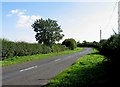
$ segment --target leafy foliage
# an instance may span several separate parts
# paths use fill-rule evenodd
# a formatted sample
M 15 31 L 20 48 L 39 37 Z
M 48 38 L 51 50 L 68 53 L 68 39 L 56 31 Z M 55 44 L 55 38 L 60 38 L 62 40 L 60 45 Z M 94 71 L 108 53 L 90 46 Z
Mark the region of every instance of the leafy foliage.
M 3 60 L 4 59 L 10 57 L 19 56 L 23 56 L 37 54 L 45 54 L 53 52 L 58 52 L 66 50 L 66 46 L 62 45 L 53 45 L 53 47 L 51 48 L 48 46 L 40 44 L 34 43 L 19 42 L 15 42 L 9 41 L 5 39 L 1 40 L 2 42 L 2 46 L 1 51 Z
M 52 46 L 52 52 L 59 52 L 64 51 L 68 49 L 65 45 L 55 44 Z
M 77 44 L 75 40 L 71 38 L 72 39 L 65 39 L 62 43 L 62 45 L 64 45 L 70 49 L 72 50 L 76 48 L 77 46 Z
M 118 34 L 114 34 L 116 35 L 112 35 L 108 40 L 103 40 L 105 41 L 100 42 L 99 50 L 101 53 L 102 54 L 108 57 L 110 60 L 118 62 L 116 61 L 120 61 L 120 35 Z
M 32 26 L 35 32 L 36 32 L 35 39 L 36 37 L 36 41 L 39 41 L 37 42 L 42 43 L 46 45 L 50 45 L 50 46 L 56 42 L 54 41 L 58 41 L 62 39 L 64 35 L 60 33 L 63 32 L 60 27 L 57 23 L 57 21 L 49 19 L 49 18 L 46 20 L 41 19 L 43 18 L 40 19 L 35 21 L 33 25 Z

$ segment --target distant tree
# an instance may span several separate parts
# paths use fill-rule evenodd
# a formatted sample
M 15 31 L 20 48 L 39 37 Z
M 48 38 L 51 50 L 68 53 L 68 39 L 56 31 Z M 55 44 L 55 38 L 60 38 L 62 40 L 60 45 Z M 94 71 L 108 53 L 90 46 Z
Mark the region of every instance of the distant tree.
M 61 30 L 61 28 L 58 24 L 57 21 L 49 19 L 49 17 L 47 20 L 43 20 L 42 18 L 37 20 L 33 23 L 35 24 L 32 24 L 32 27 L 36 33 L 35 37 L 37 42 L 38 40 L 38 43 L 44 44 L 50 46 L 56 42 L 57 41 L 61 40 L 62 39 L 64 35 L 60 33 L 64 31 Z
M 77 45 L 77 44 L 75 40 L 71 38 L 69 39 L 65 39 L 62 43 L 62 45 L 64 45 L 69 48 L 69 49 L 74 50 L 75 47 L 76 49 Z
M 93 43 L 97 43 L 99 42 L 93 41 Z
M 77 44 L 80 44 L 80 41 L 77 41 Z
M 83 43 L 86 44 L 87 42 L 88 41 L 84 40 Z

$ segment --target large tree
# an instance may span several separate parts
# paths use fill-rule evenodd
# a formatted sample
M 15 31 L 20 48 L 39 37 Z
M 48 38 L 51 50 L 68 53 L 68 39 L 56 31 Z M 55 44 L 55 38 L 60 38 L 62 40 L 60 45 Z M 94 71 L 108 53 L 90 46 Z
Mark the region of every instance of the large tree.
M 38 44 L 39 43 L 47 45 L 51 45 L 50 46 L 56 42 L 57 41 L 61 40 L 62 39 L 64 35 L 60 33 L 64 32 L 62 31 L 60 26 L 58 24 L 56 20 L 52 20 L 48 18 L 47 20 L 43 20 L 42 18 L 37 20 L 33 23 L 35 24 L 32 24 L 32 27 L 36 33 L 35 37 L 37 42 L 38 40 Z

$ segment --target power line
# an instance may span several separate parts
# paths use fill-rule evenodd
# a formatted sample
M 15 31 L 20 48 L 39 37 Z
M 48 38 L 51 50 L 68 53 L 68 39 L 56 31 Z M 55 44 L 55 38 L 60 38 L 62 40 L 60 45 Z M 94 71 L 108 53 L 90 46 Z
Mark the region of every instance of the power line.
M 120 34 L 120 0 L 118 3 L 118 34 Z
M 107 28 L 109 25 L 113 16 L 113 14 L 117 6 L 118 0 L 117 0 L 114 6 L 111 14 L 108 22 L 105 28 Z

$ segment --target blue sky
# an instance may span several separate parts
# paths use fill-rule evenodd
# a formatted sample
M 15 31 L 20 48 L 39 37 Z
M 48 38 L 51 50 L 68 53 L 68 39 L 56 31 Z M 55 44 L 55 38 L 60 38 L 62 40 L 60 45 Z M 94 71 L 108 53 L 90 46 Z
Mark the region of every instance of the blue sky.
M 27 2 L 3 2 L 2 5 L 2 32 L 3 36 L 1 37 L 14 41 L 18 41 L 35 42 L 35 33 L 31 27 L 31 24 L 33 24 L 35 20 L 41 18 L 45 19 L 50 18 L 58 21 L 59 25 L 61 25 L 61 27 L 65 36 L 63 39 L 63 40 L 67 38 L 73 38 L 77 41 L 79 40 L 80 42 L 84 40 L 89 41 L 99 41 L 99 30 L 101 29 L 103 33 L 102 34 L 102 38 L 106 38 L 110 37 L 111 34 L 113 34 L 112 27 L 117 33 L 117 6 L 115 9 L 113 13 L 113 15 L 112 12 L 115 5 L 115 2 L 75 2 L 33 2 L 35 3 Z M 1 7 L 1 3 L 0 5 Z M 111 21 L 110 19 L 111 17 Z
M 116 2 L 116 0 L 0 0 L 3 2 Z
M 2 20 L 0 20 L 0 37 L 2 37 Z M 0 13 L 2 13 L 2 4 L 0 2 Z M 2 19 L 2 14 L 0 14 L 0 19 Z

